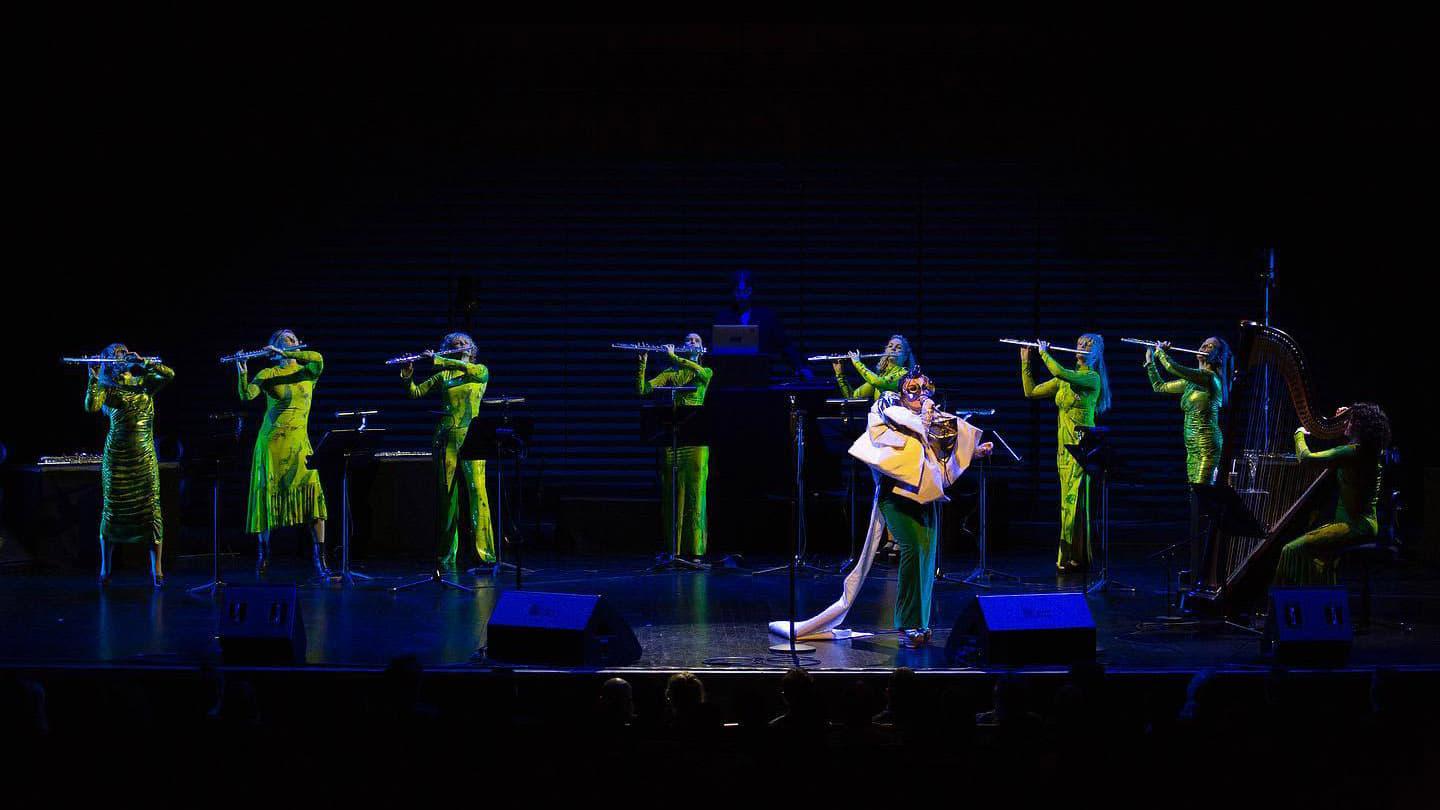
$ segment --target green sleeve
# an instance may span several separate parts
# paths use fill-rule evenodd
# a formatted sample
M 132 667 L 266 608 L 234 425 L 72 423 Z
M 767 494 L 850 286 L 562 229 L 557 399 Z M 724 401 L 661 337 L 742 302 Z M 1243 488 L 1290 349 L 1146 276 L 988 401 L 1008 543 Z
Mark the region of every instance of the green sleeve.
M 1063 366 L 1050 355 L 1048 351 L 1039 351 L 1040 356 L 1048 371 L 1056 378 L 1068 383 L 1073 387 L 1088 390 L 1094 390 L 1100 387 L 1098 374 L 1088 370 L 1084 371 L 1068 369 Z
M 713 369 L 709 369 L 686 357 L 677 355 L 676 360 L 680 367 L 689 369 L 708 382 L 713 375 Z
M 1181 394 L 1184 390 L 1184 382 L 1180 380 L 1165 381 L 1161 377 L 1154 363 L 1145 363 L 1145 368 L 1149 377 L 1153 391 L 1160 393 Z
M 883 374 L 872 371 L 858 358 L 852 358 L 852 364 L 865 382 L 872 390 L 889 391 L 898 391 L 900 380 L 906 375 L 906 368 L 898 366 L 892 367 Z
M 1294 434 L 1297 460 L 1303 463 L 1310 462 L 1316 462 L 1328 465 L 1337 464 L 1356 455 L 1359 451 L 1358 446 L 1353 444 L 1342 445 L 1329 449 L 1316 452 L 1309 451 L 1305 435 L 1298 431 Z
M 414 399 L 420 398 L 425 396 L 436 386 L 442 383 L 444 379 L 443 371 L 433 375 L 417 386 L 414 381 L 413 372 L 410 377 L 403 378 L 406 385 L 406 391 L 409 398 Z
M 1155 357 L 1159 364 L 1164 367 L 1167 372 L 1174 376 L 1191 383 L 1208 389 L 1214 384 L 1215 376 L 1212 372 L 1199 368 L 1193 368 L 1177 364 L 1162 350 L 1155 353 Z
M 859 398 L 858 391 L 851 387 L 847 380 L 844 378 L 843 371 L 837 371 L 835 381 L 843 397 L 850 399 Z M 868 384 L 861 387 L 863 388 L 868 387 Z
M 259 397 L 262 392 L 260 384 L 264 377 L 264 370 L 257 373 L 252 381 L 247 381 L 244 371 L 238 371 L 238 392 L 239 398 L 243 401 L 250 401 Z
M 282 353 L 284 357 L 295 360 L 300 363 L 306 376 L 312 380 L 318 378 L 323 371 L 324 365 L 323 356 L 317 352 L 306 350 L 293 350 Z
M 643 360 L 638 365 L 636 380 L 636 392 L 640 395 L 649 395 L 658 386 L 665 386 L 672 385 L 673 372 L 668 370 L 659 374 L 652 379 L 646 379 L 647 362 Z
M 158 391 L 175 378 L 175 372 L 167 366 L 158 363 L 146 367 L 145 384 L 146 390 L 152 394 Z
M 1058 387 L 1058 381 L 1052 378 L 1038 385 L 1034 382 L 1032 369 L 1028 359 L 1022 359 L 1021 366 L 1022 388 L 1024 396 L 1029 399 L 1052 399 Z
M 444 370 L 458 370 L 463 372 L 466 382 L 485 384 L 489 382 L 489 374 L 488 369 L 485 365 L 476 363 L 466 363 L 462 361 L 436 355 L 433 359 L 435 367 Z
M 92 378 L 88 381 L 85 402 L 85 410 L 90 413 L 97 413 L 101 411 L 103 407 L 106 393 L 104 387 L 96 380 Z

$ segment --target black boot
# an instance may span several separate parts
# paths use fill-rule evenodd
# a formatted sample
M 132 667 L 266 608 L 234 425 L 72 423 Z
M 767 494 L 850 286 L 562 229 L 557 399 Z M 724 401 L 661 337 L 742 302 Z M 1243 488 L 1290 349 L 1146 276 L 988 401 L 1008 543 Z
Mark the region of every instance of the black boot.
M 322 579 L 329 579 L 331 574 L 326 563 L 325 552 L 325 545 L 322 543 L 312 543 L 312 555 L 316 576 Z

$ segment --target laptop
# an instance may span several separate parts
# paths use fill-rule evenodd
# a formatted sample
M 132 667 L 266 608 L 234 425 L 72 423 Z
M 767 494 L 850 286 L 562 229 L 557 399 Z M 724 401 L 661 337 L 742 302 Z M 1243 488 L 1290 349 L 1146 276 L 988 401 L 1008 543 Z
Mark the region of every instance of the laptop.
M 709 352 L 715 355 L 757 355 L 759 351 L 759 325 L 743 325 L 717 324 L 712 326 L 712 339 Z

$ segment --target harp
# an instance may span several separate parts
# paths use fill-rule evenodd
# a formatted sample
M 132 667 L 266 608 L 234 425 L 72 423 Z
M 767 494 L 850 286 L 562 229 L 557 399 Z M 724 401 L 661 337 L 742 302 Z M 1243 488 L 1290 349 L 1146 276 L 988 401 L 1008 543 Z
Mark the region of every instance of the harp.
M 1272 578 L 1282 544 L 1302 533 L 1332 486 L 1332 473 L 1324 465 L 1299 465 L 1294 453 L 1293 432 L 1302 425 L 1318 440 L 1342 438 L 1344 420 L 1319 416 L 1309 371 L 1299 345 L 1284 331 L 1250 321 L 1241 323 L 1236 375 L 1227 407 L 1215 502 L 1224 504 L 1221 516 L 1213 515 L 1191 591 L 1185 598 L 1186 606 L 1205 613 L 1227 615 L 1250 606 L 1261 597 Z

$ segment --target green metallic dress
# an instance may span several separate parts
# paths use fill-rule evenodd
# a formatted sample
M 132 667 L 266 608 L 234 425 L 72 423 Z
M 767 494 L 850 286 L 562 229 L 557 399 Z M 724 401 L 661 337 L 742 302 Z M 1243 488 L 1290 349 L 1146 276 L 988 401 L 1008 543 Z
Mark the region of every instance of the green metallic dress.
M 91 413 L 104 413 L 110 421 L 102 461 L 102 509 L 100 536 L 105 543 L 148 543 L 159 546 L 163 539 L 159 467 L 154 441 L 154 394 L 174 377 L 174 372 L 164 365 L 154 364 L 146 367 L 144 375 L 122 374 L 118 384 L 108 385 L 92 378 L 88 386 L 84 408 Z
M 872 371 L 858 358 L 852 358 L 851 362 L 864 381 L 860 386 L 852 388 L 841 372 L 836 374 L 836 383 L 845 399 L 860 399 L 869 398 L 873 402 L 879 399 L 881 393 L 898 391 L 900 383 L 908 371 L 904 366 L 893 365 L 880 372 Z
M 1338 580 L 1336 553 L 1348 546 L 1364 542 L 1378 533 L 1377 509 L 1382 485 L 1382 461 L 1378 453 L 1366 450 L 1354 443 L 1318 452 L 1310 452 L 1303 433 L 1297 432 L 1294 436 L 1297 460 L 1303 464 L 1324 464 L 1335 469 L 1339 493 L 1333 521 L 1309 532 L 1283 546 L 1275 577 L 1276 585 L 1334 585 Z
M 1022 386 L 1025 397 L 1033 399 L 1053 399 L 1058 411 L 1057 450 L 1056 459 L 1061 495 L 1060 544 L 1057 557 L 1057 565 L 1086 567 L 1091 556 L 1090 528 L 1089 523 L 1092 509 L 1090 481 L 1080 464 L 1065 447 L 1078 443 L 1081 434 L 1079 428 L 1094 426 L 1095 411 L 1101 388 L 1101 377 L 1089 368 L 1065 369 L 1046 352 L 1039 352 L 1041 359 L 1053 378 L 1038 385 L 1034 382 L 1029 359 L 1022 360 Z
M 283 351 L 284 357 L 297 363 L 264 368 L 248 383 L 242 371 L 238 378 L 240 398 L 245 401 L 254 400 L 263 393 L 269 402 L 254 448 L 247 508 L 246 530 L 251 533 L 262 533 L 278 527 L 306 524 L 327 518 L 326 501 L 318 472 L 308 467 L 308 458 L 313 453 L 308 434 L 308 418 L 314 386 L 323 370 L 323 358 L 319 353 L 305 350 Z
M 687 446 L 678 448 L 678 458 L 674 463 L 678 471 L 677 501 L 680 510 L 679 531 L 680 554 L 699 558 L 706 553 L 708 538 L 706 507 L 710 448 L 706 446 Z M 678 367 L 667 370 L 650 379 L 646 380 L 646 357 L 642 355 L 636 377 L 636 391 L 641 395 L 649 395 L 656 387 L 695 386 L 695 391 L 682 393 L 676 400 L 681 405 L 703 405 L 714 371 L 684 357 L 678 357 Z M 672 450 L 668 447 L 663 449 L 661 465 L 661 499 L 664 524 L 667 534 L 674 524 L 670 509 Z
M 434 362 L 437 372 L 417 386 L 412 375 L 404 378 L 409 398 L 421 398 L 438 389 L 444 401 L 445 411 L 432 436 L 432 450 L 436 479 L 436 506 L 437 552 L 442 566 L 453 567 L 459 547 L 460 511 L 460 495 L 464 492 L 468 506 L 467 522 L 474 539 L 474 548 L 479 559 L 486 564 L 495 563 L 495 542 L 488 501 L 485 460 L 459 460 L 458 452 L 465 440 L 472 420 L 477 416 L 488 384 L 489 374 L 487 366 L 436 356 Z
M 1183 438 L 1186 449 L 1187 481 L 1193 484 L 1213 484 L 1222 446 L 1222 436 L 1219 417 L 1223 401 L 1221 381 L 1213 371 L 1202 368 L 1191 368 L 1177 364 L 1161 349 L 1154 353 L 1153 361 L 1144 364 L 1153 390 L 1160 393 L 1178 394 L 1183 415 Z M 1157 368 L 1157 364 L 1178 379 L 1167 381 L 1162 379 Z

